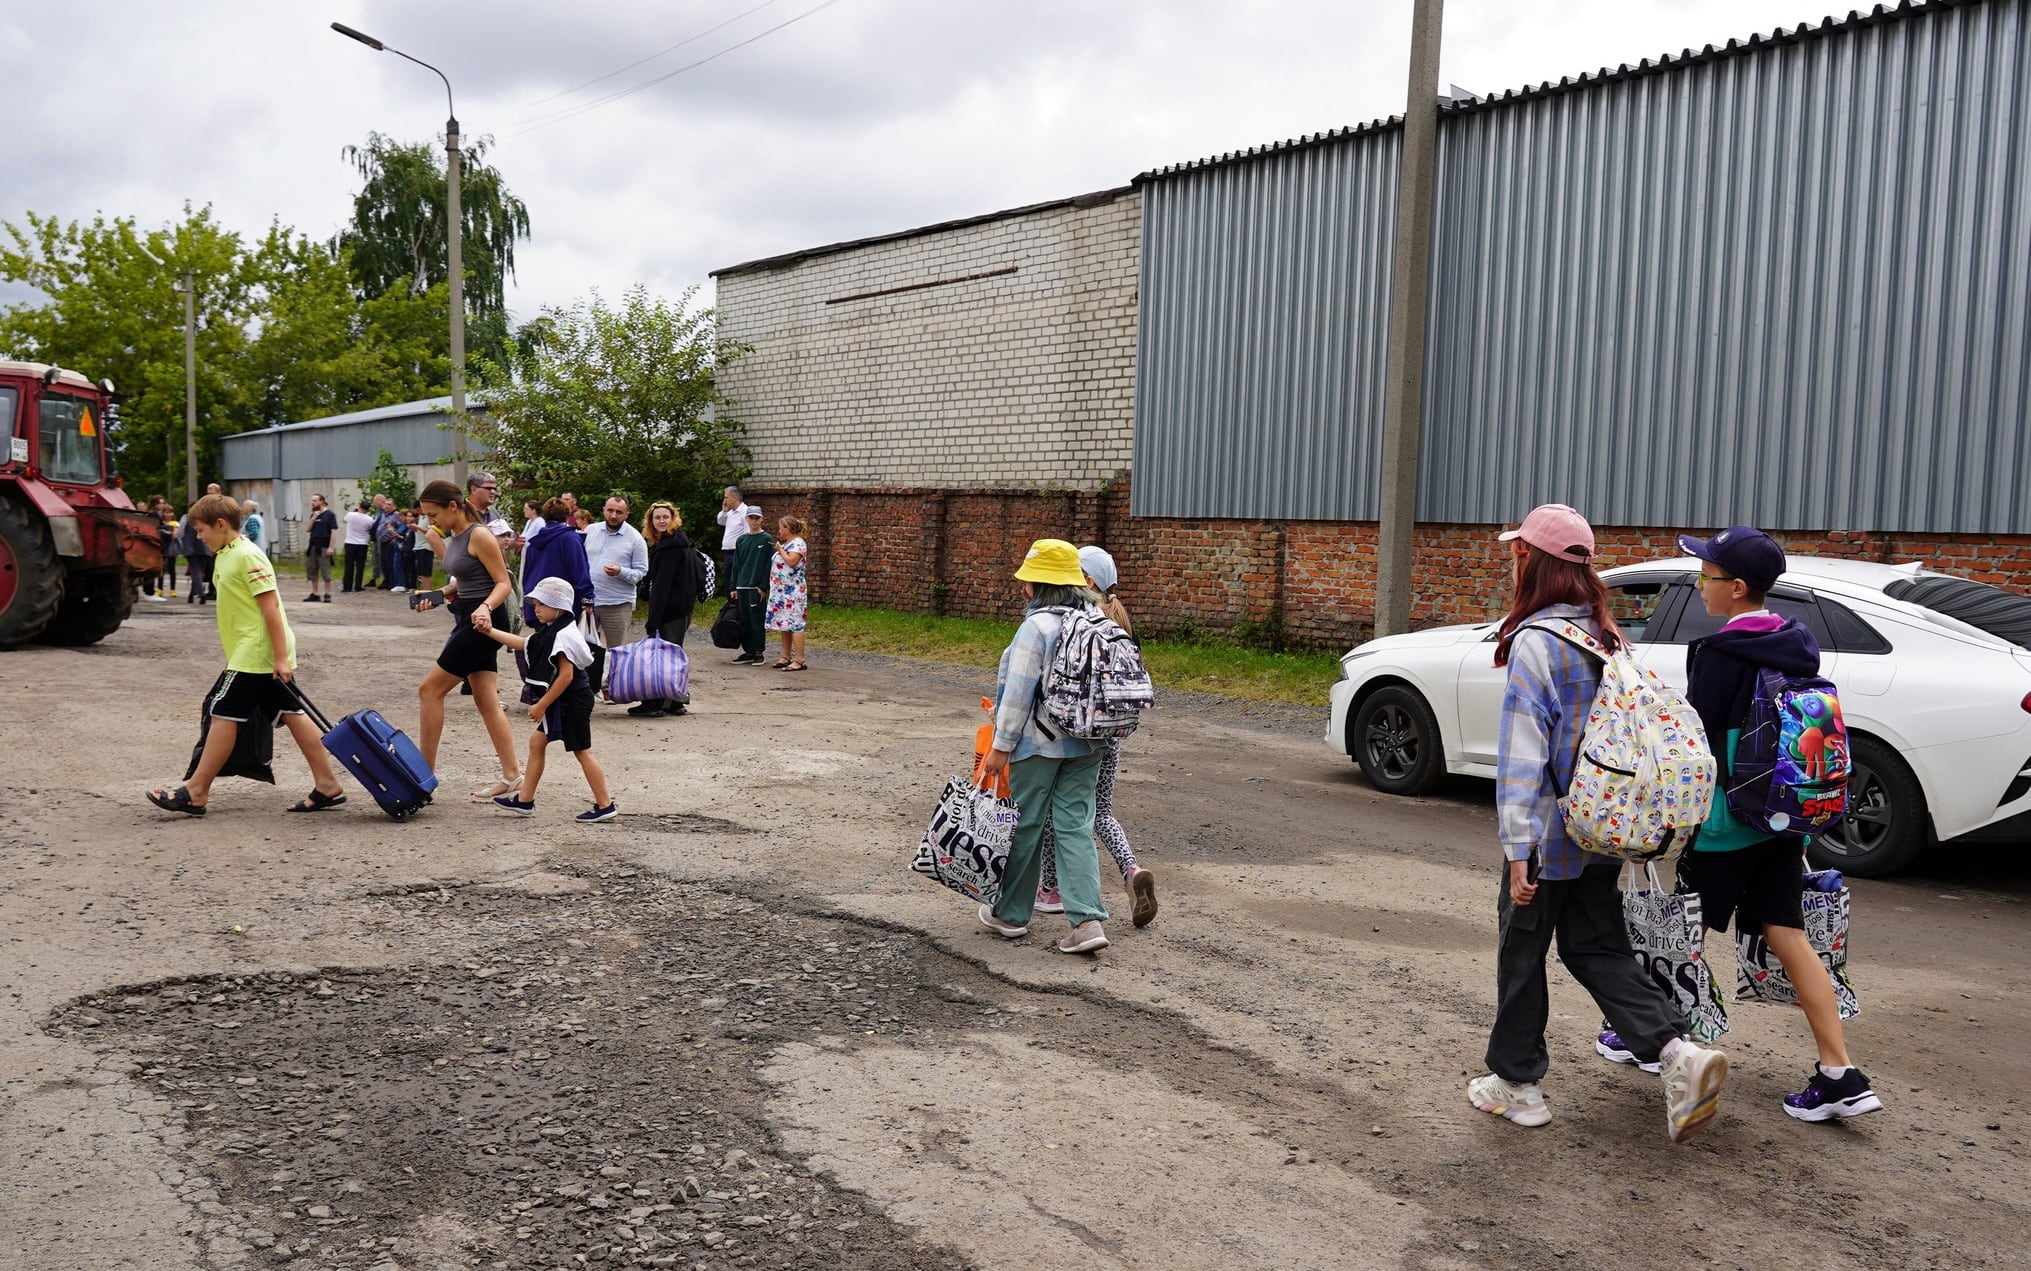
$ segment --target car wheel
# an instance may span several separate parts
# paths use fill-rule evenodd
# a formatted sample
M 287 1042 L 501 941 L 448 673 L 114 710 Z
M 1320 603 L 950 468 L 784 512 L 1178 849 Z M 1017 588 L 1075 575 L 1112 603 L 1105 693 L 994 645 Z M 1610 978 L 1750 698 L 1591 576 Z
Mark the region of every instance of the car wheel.
M 1890 875 L 1908 866 L 1927 845 L 1929 821 L 1924 793 L 1913 773 L 1892 748 L 1872 737 L 1852 737 L 1852 759 L 1846 815 L 1834 828 L 1814 839 L 1807 854 L 1817 867 L 1837 869 L 1863 878 Z
M 1443 774 L 1443 748 L 1436 719 L 1423 697 L 1409 688 L 1394 686 L 1379 689 L 1363 701 L 1350 727 L 1349 748 L 1370 783 L 1382 792 L 1398 795 L 1416 795 L 1427 791 Z

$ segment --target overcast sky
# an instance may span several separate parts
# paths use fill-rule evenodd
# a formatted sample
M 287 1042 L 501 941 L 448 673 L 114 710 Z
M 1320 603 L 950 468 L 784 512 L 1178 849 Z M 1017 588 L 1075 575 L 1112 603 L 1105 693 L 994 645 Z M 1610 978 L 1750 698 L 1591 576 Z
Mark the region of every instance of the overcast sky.
M 273 218 L 321 238 L 344 222 L 358 180 L 340 153 L 374 129 L 406 140 L 442 136 L 443 86 L 427 70 L 336 36 L 326 24 L 341 20 L 436 65 L 450 75 L 465 135 L 492 134 L 493 160 L 529 207 L 533 226 L 508 297 L 517 315 L 639 282 L 673 297 L 716 266 L 1117 185 L 1150 168 L 1401 112 L 1411 0 L 830 0 L 774 0 L 717 32 L 579 92 L 555 96 L 755 8 L 761 0 L 330 0 L 203 0 L 10 0 L 0 7 L 0 51 L 11 120 L 0 137 L 0 221 L 29 210 L 71 218 L 134 215 L 145 229 L 171 220 L 185 201 L 213 204 L 225 224 L 255 234 Z M 1441 79 L 1484 94 L 1818 19 L 1833 11 L 1824 0 L 1449 0 Z M 621 100 L 537 127 L 552 113 L 643 82 L 809 12 L 780 31 Z

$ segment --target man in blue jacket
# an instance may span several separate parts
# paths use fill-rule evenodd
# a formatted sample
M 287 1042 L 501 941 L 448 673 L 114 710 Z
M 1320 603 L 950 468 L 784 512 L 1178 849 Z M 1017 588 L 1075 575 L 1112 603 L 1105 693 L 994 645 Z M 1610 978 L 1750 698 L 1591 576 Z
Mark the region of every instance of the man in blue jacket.
M 1850 1064 L 1832 981 L 1805 933 L 1802 904 L 1805 842 L 1797 836 L 1773 837 L 1736 817 L 1718 792 L 1711 815 L 1679 867 L 1680 881 L 1700 893 L 1705 922 L 1712 930 L 1726 931 L 1731 914 L 1742 932 L 1761 933 L 1794 985 L 1818 1046 L 1818 1063 L 1804 1091 L 1784 1097 L 1784 1110 L 1795 1118 L 1813 1121 L 1847 1119 L 1882 1107 L 1865 1074 Z M 1720 790 L 1730 787 L 1736 749 L 1754 701 L 1759 670 L 1769 668 L 1789 678 L 1818 675 L 1821 652 L 1809 627 L 1769 611 L 1765 598 L 1787 566 L 1784 551 L 1770 536 L 1749 526 L 1734 526 L 1708 539 L 1680 536 L 1681 550 L 1700 560 L 1699 595 L 1708 613 L 1725 621 L 1720 631 L 1693 642 L 1688 649 L 1688 696 L 1721 766 Z M 1601 1055 L 1619 1062 L 1636 1062 L 1611 1031 L 1596 1040 Z

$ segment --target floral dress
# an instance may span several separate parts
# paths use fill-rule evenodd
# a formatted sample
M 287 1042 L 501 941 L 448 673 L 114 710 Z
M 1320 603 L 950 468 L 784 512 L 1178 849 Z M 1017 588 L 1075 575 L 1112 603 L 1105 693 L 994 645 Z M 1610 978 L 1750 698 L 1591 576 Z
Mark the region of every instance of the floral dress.
M 806 572 L 808 550 L 805 540 L 798 536 L 780 545 L 771 562 L 770 585 L 765 624 L 766 630 L 780 632 L 800 632 L 805 630 L 808 595 Z M 798 563 L 793 566 L 787 562 L 785 553 L 798 553 Z

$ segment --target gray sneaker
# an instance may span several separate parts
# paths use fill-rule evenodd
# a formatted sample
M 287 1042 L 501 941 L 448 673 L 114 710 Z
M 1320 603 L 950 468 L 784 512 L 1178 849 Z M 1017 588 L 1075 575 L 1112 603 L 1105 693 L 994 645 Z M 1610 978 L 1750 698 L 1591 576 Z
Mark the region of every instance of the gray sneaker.
M 1109 941 L 1099 921 L 1089 921 L 1076 927 L 1055 945 L 1057 951 L 1070 954 L 1085 953 L 1095 953 L 1109 946 Z
M 1729 1060 L 1723 1052 L 1682 1039 L 1662 1056 L 1662 1077 L 1667 1104 L 1669 1138 L 1675 1142 L 1683 1141 L 1707 1126 L 1717 1116 L 1720 1090 L 1729 1072 Z
M 979 907 L 978 916 L 981 925 L 1006 939 L 1014 940 L 1025 936 L 1030 932 L 1028 927 L 1011 924 L 999 919 L 989 905 L 983 904 Z

